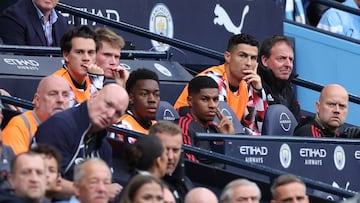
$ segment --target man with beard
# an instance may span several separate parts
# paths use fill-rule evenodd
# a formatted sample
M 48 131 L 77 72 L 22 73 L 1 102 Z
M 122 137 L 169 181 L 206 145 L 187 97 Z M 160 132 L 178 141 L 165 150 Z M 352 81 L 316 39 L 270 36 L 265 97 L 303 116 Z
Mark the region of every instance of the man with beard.
M 295 129 L 294 134 L 296 136 L 303 136 L 319 138 L 324 137 L 347 137 L 347 136 L 338 132 L 339 127 L 343 125 L 345 121 L 348 111 L 348 105 L 349 97 L 348 93 L 345 88 L 337 84 L 331 84 L 326 86 L 325 86 L 321 92 L 320 97 L 315 106 L 316 108 L 316 114 L 315 118 L 311 117 L 307 117 L 301 121 Z

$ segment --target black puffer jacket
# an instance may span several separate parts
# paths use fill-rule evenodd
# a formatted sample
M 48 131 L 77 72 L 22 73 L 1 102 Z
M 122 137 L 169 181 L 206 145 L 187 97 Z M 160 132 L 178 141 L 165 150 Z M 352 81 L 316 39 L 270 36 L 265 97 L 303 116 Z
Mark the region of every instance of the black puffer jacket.
M 258 73 L 262 79 L 262 85 L 265 91 L 267 99 L 269 105 L 276 104 L 282 104 L 288 107 L 290 111 L 294 114 L 295 117 L 298 121 L 300 118 L 300 106 L 295 94 L 295 91 L 291 83 L 291 81 L 294 77 L 298 76 L 294 74 L 291 74 L 289 80 L 284 81 L 276 80 L 276 79 L 271 69 L 266 68 L 262 66 L 259 63 Z

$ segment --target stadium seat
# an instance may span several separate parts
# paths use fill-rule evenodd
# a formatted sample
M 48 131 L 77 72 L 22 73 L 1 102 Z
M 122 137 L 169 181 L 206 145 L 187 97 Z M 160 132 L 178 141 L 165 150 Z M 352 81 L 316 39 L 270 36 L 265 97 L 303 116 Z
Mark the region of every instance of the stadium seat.
M 157 111 L 156 118 L 157 121 L 162 120 L 166 120 L 177 123 L 180 117 L 178 113 L 175 109 L 169 102 L 165 101 L 160 101 L 160 103 Z
M 285 106 L 281 104 L 275 104 L 269 106 L 266 111 L 262 128 L 262 135 L 279 135 L 292 136 L 294 130 L 297 125 L 297 121 L 296 119 L 290 110 Z
M 235 113 L 229 105 L 224 101 L 220 101 L 218 106 L 223 115 L 227 117 L 228 119 L 232 121 L 234 126 L 235 134 L 246 134 L 244 128 L 244 127 L 240 122 L 237 117 Z M 218 117 L 216 116 L 214 120 L 215 122 L 219 123 L 220 121 Z

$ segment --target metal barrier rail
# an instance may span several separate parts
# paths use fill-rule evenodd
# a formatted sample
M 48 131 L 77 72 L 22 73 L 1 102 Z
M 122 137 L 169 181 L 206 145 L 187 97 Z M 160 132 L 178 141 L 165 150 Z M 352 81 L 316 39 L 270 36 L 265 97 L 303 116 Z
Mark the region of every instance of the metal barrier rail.
M 239 168 L 262 174 L 268 176 L 271 180 L 283 174 L 287 174 L 287 172 L 275 169 L 265 166 L 248 163 L 242 160 L 227 156 L 217 153 L 199 148 L 187 145 L 182 145 L 182 149 L 187 153 L 190 153 L 195 155 L 199 155 L 203 157 L 229 165 Z M 346 190 L 341 188 L 335 188 L 328 184 L 318 181 L 313 180 L 305 177 L 300 177 L 305 183 L 309 187 L 316 190 L 320 190 L 326 192 L 343 197 L 351 197 L 355 195 L 355 193 Z M 146 135 L 141 133 L 136 132 L 126 129 L 120 128 L 116 126 L 112 126 L 108 128 L 108 131 L 121 134 L 128 136 L 137 138 Z M 235 137 L 230 135 L 228 136 Z M 212 136 L 211 138 L 216 137 Z
M 0 45 L 0 52 L 3 52 L 19 54 L 32 54 L 36 53 L 38 55 L 53 55 L 62 56 L 61 50 L 60 47 L 55 47 L 33 46 L 27 46 L 7 45 Z M 142 58 L 163 59 L 170 59 L 170 54 L 167 52 L 155 51 L 133 50 L 122 50 L 121 53 L 121 59 L 127 59 Z
M 77 17 L 85 18 L 96 22 L 105 25 L 135 34 L 140 36 L 158 41 L 187 50 L 212 58 L 222 61 L 224 60 L 223 53 L 218 52 L 207 48 L 184 41 L 178 39 L 174 39 L 158 35 L 147 30 L 124 22 L 119 22 L 102 17 L 96 15 L 88 12 L 79 10 L 74 7 L 62 3 L 58 3 L 56 7 L 60 11 L 68 13 Z

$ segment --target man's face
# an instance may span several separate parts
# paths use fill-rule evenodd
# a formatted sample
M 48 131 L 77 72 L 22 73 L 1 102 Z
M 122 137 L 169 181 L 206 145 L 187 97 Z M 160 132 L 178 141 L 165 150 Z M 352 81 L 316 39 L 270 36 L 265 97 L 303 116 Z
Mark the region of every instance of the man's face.
M 259 203 L 260 200 L 258 192 L 256 188 L 252 186 L 246 185 L 241 185 L 233 188 L 233 194 L 231 198 L 229 203 Z
M 347 93 L 340 90 L 333 89 L 335 90 L 333 91 L 327 91 L 324 95 L 316 104 L 316 110 L 320 121 L 322 125 L 326 128 L 331 130 L 335 130 L 341 126 L 345 122 L 348 111 L 348 97 Z
M 108 42 L 103 41 L 102 43 L 102 47 L 97 51 L 96 56 L 96 64 L 104 70 L 104 76 L 107 78 L 114 78 L 112 70 L 116 67 L 119 66 L 120 60 L 120 53 L 121 49 L 119 48 L 114 47 Z
M 157 133 L 156 136 L 158 136 L 164 145 L 166 150 L 167 156 L 167 164 L 166 173 L 171 175 L 174 171 L 180 159 L 181 153 L 182 139 L 182 135 L 180 134 L 176 135 L 172 135 L 168 133 L 164 132 L 160 133 Z
M 306 190 L 305 186 L 299 183 L 295 182 L 293 183 L 286 184 L 281 186 L 276 189 L 277 198 L 276 199 L 271 201 L 271 203 L 308 203 L 309 201 L 308 197 L 306 194 Z
M 46 12 L 50 12 L 51 10 L 51 9 L 55 8 L 55 7 L 59 1 L 60 0 L 34 0 L 34 2 L 41 11 L 45 13 Z
M 58 170 L 58 164 L 55 158 L 53 157 L 43 155 L 43 158 L 45 162 L 46 168 L 46 176 L 47 180 L 46 191 L 48 193 L 58 192 L 61 190 L 60 179 L 60 174 Z
M 106 86 L 101 90 L 95 93 L 92 97 L 88 102 L 89 114 L 93 127 L 97 130 L 101 130 L 104 129 L 117 121 L 125 111 L 128 105 L 128 97 L 125 89 L 115 84 L 111 84 Z
M 160 90 L 159 85 L 156 80 L 146 79 L 144 80 L 138 80 L 132 89 L 130 95 L 129 93 L 130 99 L 130 103 L 131 109 L 137 119 L 138 119 L 145 122 L 150 122 L 150 121 L 155 119 L 156 114 L 160 101 Z
M 44 161 L 40 155 L 31 155 L 23 154 L 19 156 L 15 165 L 14 173 L 9 175 L 9 180 L 15 192 L 16 196 L 18 196 L 27 199 L 36 200 L 40 200 L 44 197 L 45 193 L 46 185 L 46 176 L 45 165 Z
M 85 78 L 87 75 L 87 67 L 91 64 L 95 64 L 96 50 L 96 45 L 94 40 L 90 38 L 86 38 L 76 37 L 71 40 L 72 44 L 72 48 L 71 48 L 70 52 L 65 52 L 64 51 L 63 56 L 69 69 L 69 71 L 71 75 L 78 83 L 82 83 Z
M 85 166 L 83 179 L 81 181 L 79 185 L 75 184 L 75 194 L 78 198 L 80 202 L 93 203 L 107 203 L 109 200 L 109 189 L 111 182 L 111 175 L 110 171 L 108 167 L 102 164 L 89 163 Z
M 151 183 L 147 183 L 140 187 L 138 191 L 136 193 L 134 197 L 133 203 L 163 203 L 163 191 L 161 187 L 158 183 L 152 182 Z
M 252 46 L 247 44 L 238 44 L 237 46 L 233 48 L 230 52 L 226 51 L 225 54 L 225 60 L 229 65 L 229 74 L 239 82 L 240 82 L 245 75 L 247 74 L 242 71 L 250 69 L 254 71 L 257 67 L 258 48 L 256 46 Z
M 201 122 L 202 125 L 207 125 L 208 122 L 213 121 L 216 115 L 216 111 L 219 103 L 219 90 L 216 88 L 203 88 L 205 89 L 201 89 L 199 93 L 194 94 L 188 97 L 188 103 L 191 108 L 190 111 L 197 121 Z
M 42 85 L 43 87 L 39 89 L 39 90 L 35 95 L 35 106 L 36 112 L 41 120 L 45 120 L 56 113 L 64 110 L 69 108 L 70 96 L 70 92 L 71 90 L 69 85 L 63 78 L 53 77 L 53 79 L 45 81 Z
M 264 56 L 261 58 L 263 65 L 272 70 L 273 74 L 274 74 L 275 78 L 282 80 L 288 80 L 292 72 L 293 68 L 294 53 L 292 48 L 287 44 L 283 41 L 282 41 L 275 43 L 273 47 L 271 48 L 270 55 L 268 58 Z

